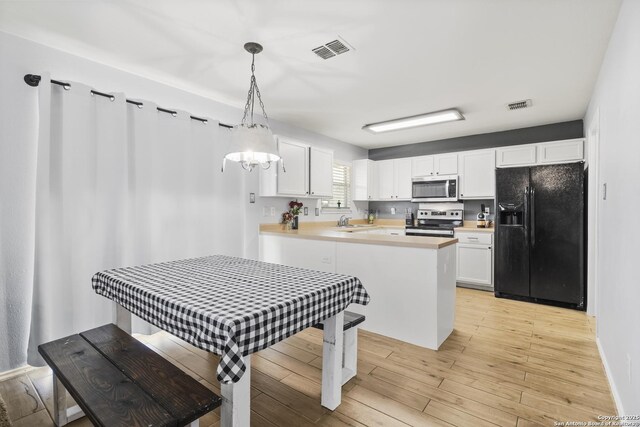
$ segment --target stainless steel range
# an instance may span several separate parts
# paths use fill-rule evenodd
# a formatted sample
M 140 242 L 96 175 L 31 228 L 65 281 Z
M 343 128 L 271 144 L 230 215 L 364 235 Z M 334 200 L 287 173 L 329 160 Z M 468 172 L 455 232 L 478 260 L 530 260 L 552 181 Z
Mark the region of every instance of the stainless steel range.
M 405 231 L 407 236 L 452 237 L 454 237 L 454 227 L 461 227 L 463 223 L 463 209 L 445 209 L 441 210 L 433 209 L 419 209 L 417 212 L 416 225 L 405 225 Z

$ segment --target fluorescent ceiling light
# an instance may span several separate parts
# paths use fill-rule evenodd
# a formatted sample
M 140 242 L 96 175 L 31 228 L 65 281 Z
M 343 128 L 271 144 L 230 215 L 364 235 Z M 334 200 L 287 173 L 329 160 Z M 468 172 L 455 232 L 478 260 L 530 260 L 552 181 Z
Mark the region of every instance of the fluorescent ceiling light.
M 466 118 L 456 109 L 450 109 L 403 118 L 365 125 L 362 129 L 375 133 L 391 131 L 421 126 L 429 125 L 452 121 L 463 120 Z

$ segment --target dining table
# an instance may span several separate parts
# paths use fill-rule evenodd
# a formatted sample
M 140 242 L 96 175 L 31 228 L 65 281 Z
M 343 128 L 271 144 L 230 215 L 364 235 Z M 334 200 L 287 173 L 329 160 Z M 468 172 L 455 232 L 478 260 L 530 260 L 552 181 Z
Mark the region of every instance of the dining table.
M 251 355 L 318 323 L 324 322 L 321 405 L 333 411 L 341 403 L 344 310 L 351 304 L 368 305 L 370 297 L 359 279 L 352 276 L 263 262 L 225 255 L 209 256 L 106 270 L 96 273 L 91 280 L 95 293 L 114 301 L 114 324 L 131 334 L 132 314 L 157 327 L 201 349 L 220 356 L 216 372 L 222 396 L 221 426 L 250 426 L 250 397 Z

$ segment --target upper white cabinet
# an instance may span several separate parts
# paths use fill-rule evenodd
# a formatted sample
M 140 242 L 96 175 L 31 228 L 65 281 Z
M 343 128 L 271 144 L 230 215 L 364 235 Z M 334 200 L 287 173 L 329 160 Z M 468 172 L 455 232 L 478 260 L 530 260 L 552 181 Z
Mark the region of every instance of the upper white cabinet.
M 394 169 L 394 184 L 396 192 L 396 199 L 404 199 L 408 200 L 412 198 L 412 187 L 411 158 L 403 158 L 401 159 L 395 159 Z
M 313 147 L 309 148 L 310 178 L 309 187 L 311 196 L 332 197 L 333 175 L 333 151 Z
M 542 143 L 537 145 L 538 163 L 544 164 L 559 163 L 577 161 L 583 160 L 584 156 L 584 139 L 573 139 L 575 140 L 570 140 L 548 143 Z
M 506 147 L 496 149 L 496 167 L 505 167 L 528 166 L 544 164 L 557 164 L 562 163 L 575 162 L 584 160 L 584 139 L 575 139 L 523 145 Z
M 495 197 L 495 162 L 496 152 L 492 148 L 491 150 L 482 150 L 459 153 L 459 191 L 460 199 L 490 199 Z
M 529 145 L 513 146 L 496 149 L 496 164 L 498 167 L 513 166 L 524 166 L 536 164 L 536 160 L 537 148 L 535 144 L 527 144 Z
M 450 153 L 446 154 L 422 156 L 411 158 L 411 170 L 413 178 L 414 177 L 440 175 L 454 175 L 458 173 L 458 157 L 456 153 Z
M 279 151 L 283 161 L 284 169 L 279 169 L 277 176 L 277 193 L 280 195 L 287 195 L 306 196 L 309 192 L 309 159 L 308 152 L 309 146 L 295 141 L 278 138 Z
M 352 164 L 352 177 L 353 199 L 357 201 L 370 200 L 374 200 L 378 197 L 377 192 L 378 188 L 377 174 L 376 172 L 377 162 L 367 159 L 362 159 L 360 160 L 354 160 Z
M 421 156 L 412 158 L 412 176 L 414 177 L 429 176 L 434 174 L 434 156 Z
M 319 149 L 289 138 L 277 137 L 279 150 L 282 160 L 274 164 L 267 170 L 260 169 L 260 181 L 259 196 L 328 197 L 332 196 L 333 170 L 333 152 L 329 150 Z
M 458 156 L 456 152 L 452 154 L 443 154 L 434 156 L 434 169 L 436 175 L 453 175 L 458 173 Z
M 378 199 L 383 200 L 411 200 L 411 168 L 412 166 L 410 157 L 401 159 L 383 160 L 377 162 Z

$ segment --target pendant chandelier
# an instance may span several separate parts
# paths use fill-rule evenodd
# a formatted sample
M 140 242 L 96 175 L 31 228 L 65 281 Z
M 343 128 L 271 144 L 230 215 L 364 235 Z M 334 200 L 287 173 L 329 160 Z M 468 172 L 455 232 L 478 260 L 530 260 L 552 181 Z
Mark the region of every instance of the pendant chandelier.
M 258 165 L 264 169 L 268 169 L 272 162 L 277 162 L 280 158 L 276 142 L 269 125 L 268 119 L 255 77 L 255 56 L 264 49 L 259 43 L 249 42 L 244 45 L 244 49 L 252 55 L 250 86 L 242 120 L 240 124 L 232 127 L 230 137 L 231 151 L 224 156 L 222 171 L 227 160 L 238 162 L 246 170 L 251 171 Z M 254 123 L 254 108 L 256 97 L 263 114 L 265 124 Z

